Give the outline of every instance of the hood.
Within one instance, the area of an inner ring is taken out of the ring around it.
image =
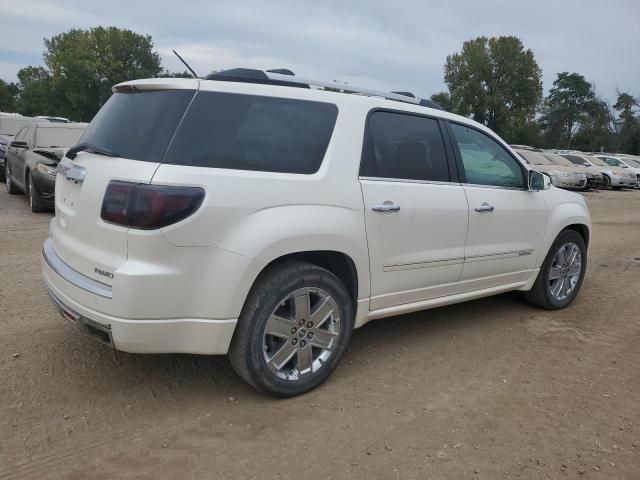
[[[37,148],[32,151],[49,161],[43,161],[43,163],[52,164],[57,164],[65,155],[68,148]]]

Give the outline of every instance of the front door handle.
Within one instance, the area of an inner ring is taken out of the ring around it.
[[[493,212],[495,208],[493,206],[486,202],[484,202],[479,206],[475,207],[475,211],[478,212]]]
[[[373,205],[372,210],[376,212],[396,212],[400,211],[400,205],[396,205],[392,202],[390,201],[386,201],[382,204]]]

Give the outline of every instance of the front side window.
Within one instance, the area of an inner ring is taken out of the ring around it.
[[[382,111],[375,111],[369,117],[365,137],[360,175],[364,177],[372,177],[429,181],[449,181],[450,179],[444,144],[437,120],[420,116]]]
[[[338,111],[334,104],[283,98],[214,92],[199,92],[195,98],[179,128],[167,152],[164,163],[202,167],[289,173],[314,174],[320,167],[332,135]]]
[[[524,188],[526,184],[522,168],[518,161],[513,158],[504,147],[487,135],[477,130],[458,124],[452,123],[451,127],[458,147],[463,165],[467,183],[471,184],[515,188]]]

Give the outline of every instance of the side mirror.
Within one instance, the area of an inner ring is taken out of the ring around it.
[[[531,170],[529,173],[529,180],[528,187],[529,191],[539,191],[548,189],[551,185],[551,178],[548,176],[540,172]]]
[[[24,141],[12,141],[10,144],[11,147],[15,148],[24,149],[28,148],[28,143]]]

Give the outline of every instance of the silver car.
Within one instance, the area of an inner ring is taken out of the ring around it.
[[[579,172],[575,166],[556,165],[543,155],[542,150],[531,148],[525,148],[521,146],[512,146],[519,155],[536,170],[546,174],[550,177],[553,185],[560,188],[577,189],[584,189],[587,185],[587,178],[584,172]]]
[[[611,187],[615,189],[628,188],[635,188],[637,185],[637,179],[635,174],[620,168],[611,166],[602,160],[594,156],[582,152],[572,151],[560,151],[561,155],[576,164],[581,164],[585,166],[590,166],[599,171],[604,175],[604,189]]]

